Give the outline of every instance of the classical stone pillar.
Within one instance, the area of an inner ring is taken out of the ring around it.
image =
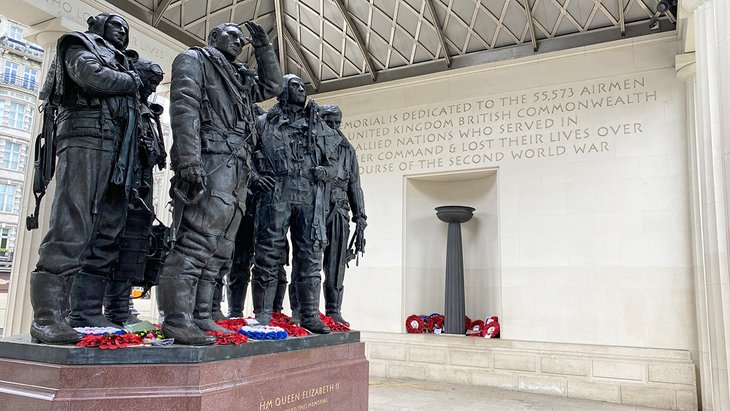
[[[686,81],[690,182],[690,201],[692,213],[693,251],[696,314],[698,331],[698,358],[700,389],[702,410],[730,410],[730,375],[728,366],[730,362],[730,266],[728,262],[729,241],[728,236],[730,177],[730,71],[730,6],[726,0],[689,0],[682,4],[694,20],[695,53],[677,57],[677,75]]]
[[[38,259],[38,250],[44,235],[48,230],[52,199],[55,188],[55,180],[52,181],[42,202],[39,214],[39,228],[32,231],[25,230],[25,217],[34,211],[35,202],[32,190],[34,173],[32,160],[35,153],[34,138],[39,133],[42,123],[42,115],[36,109],[31,136],[32,137],[29,154],[28,168],[25,175],[23,197],[22,201],[16,251],[13,262],[3,335],[7,337],[11,335],[28,333],[32,319],[32,309],[29,290],[30,272],[34,269]],[[30,40],[39,44],[45,52],[41,70],[40,84],[42,85],[55,55],[57,39],[68,31],[55,25],[57,18],[49,22],[42,23],[43,25]],[[30,29],[39,29],[35,26]]]
[[[436,208],[438,218],[442,221],[448,223],[447,250],[445,276],[445,287],[444,332],[450,334],[464,334],[466,330],[465,321],[465,304],[464,281],[463,252],[462,245],[461,224],[470,220],[473,215],[474,208],[463,206],[442,206]]]

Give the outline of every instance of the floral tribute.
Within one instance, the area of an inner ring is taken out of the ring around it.
[[[499,332],[500,328],[497,315],[487,318],[483,321],[479,320],[472,322],[467,326],[467,336],[475,337],[494,338],[499,338]]]
[[[428,316],[421,316],[413,314],[406,318],[406,329],[408,333],[428,333],[428,328],[427,324]]]
[[[444,316],[436,313],[434,313],[428,316],[422,315],[411,315],[406,320],[406,329],[408,333],[432,333],[439,334],[442,332],[444,325]]]
[[[222,327],[232,331],[239,331],[243,327],[249,325],[244,318],[231,318],[229,319],[225,319],[216,321],[216,324]]]
[[[112,349],[125,348],[131,346],[140,346],[145,344],[143,336],[121,329],[109,327],[78,327],[74,329],[85,336],[76,345],[81,348],[90,347],[97,347],[101,349]]]
[[[76,345],[80,347],[98,347],[102,349],[109,349],[124,348],[132,346],[167,346],[173,344],[174,340],[170,338],[165,338],[164,333],[159,329],[159,325],[155,325],[145,321],[132,324],[127,324],[124,329],[93,327],[78,328],[77,331],[87,335]],[[216,337],[216,344],[220,345],[233,344],[241,344],[247,342],[246,336],[236,333],[225,334],[221,332],[209,332],[207,333]]]
[[[82,340],[77,343],[77,347],[97,347],[101,349],[114,349],[138,346],[158,346],[171,345],[174,341],[165,337],[159,326],[146,322],[127,325],[122,329],[103,327],[90,327],[76,328],[77,332],[84,334]],[[222,327],[235,332],[236,333],[208,332],[208,334],[215,336],[217,345],[240,344],[246,343],[248,339],[263,340],[276,340],[291,337],[302,337],[310,334],[307,330],[296,324],[292,324],[291,317],[281,313],[273,313],[270,326],[259,326],[255,319],[233,318],[221,320],[215,322]],[[347,325],[335,322],[332,318],[319,313],[321,320],[334,332],[346,332],[351,330]],[[443,327],[443,317],[439,325]]]
[[[118,328],[110,327],[77,327],[73,329],[81,334],[88,335],[95,335],[100,336],[108,334],[113,334],[122,335],[126,333],[126,331]]]
[[[423,333],[427,333],[442,334],[444,326],[444,315],[435,313],[428,316],[412,314],[406,318],[405,326],[407,332],[416,334]],[[499,324],[497,316],[488,317],[484,320],[472,320],[467,316],[465,319],[466,335],[476,337],[495,338],[499,338]]]
[[[288,335],[287,331],[279,327],[258,325],[254,326],[247,326],[242,327],[238,332],[248,338],[256,340],[279,340],[286,339]]]
[[[478,334],[480,334],[483,329],[484,329],[485,323],[483,320],[477,320],[475,321],[471,321],[471,322],[467,324],[467,335]]]
[[[439,334],[444,327],[444,316],[439,314],[431,314],[428,318],[426,325],[428,328],[428,332],[436,333],[438,329]]]
[[[270,326],[279,328],[286,332],[288,337],[300,337],[309,335],[309,332],[303,328],[291,323],[291,318],[281,313],[273,313]],[[240,332],[241,329],[246,326],[256,326],[259,324],[252,318],[247,319],[241,318],[229,318],[231,319],[220,320],[215,322],[220,326],[230,330]],[[248,337],[253,339],[253,337]]]
[[[111,350],[133,346],[140,346],[144,344],[142,338],[136,334],[132,333],[121,334],[113,334],[86,334],[76,345],[81,348],[88,347],[97,347],[101,349],[111,349]]]
[[[246,343],[248,340],[246,336],[239,333],[240,332],[227,333],[212,331],[208,331],[207,333],[216,337],[215,345],[236,345]]]
[[[333,332],[347,332],[351,330],[348,325],[342,323],[338,323],[332,318],[323,314],[320,311],[319,315],[322,322]]]
[[[500,338],[500,327],[497,316],[493,316],[486,320],[485,325],[485,330],[483,330],[482,336],[488,338]]]
[[[292,324],[291,317],[279,312],[272,313],[271,325],[284,329],[290,337],[300,337],[309,335],[309,332],[305,329],[297,325]]]
[[[275,312],[272,316],[271,325],[274,326],[279,327],[287,331],[290,336],[306,336],[310,334],[307,330],[297,325],[292,324],[292,318],[282,313]],[[337,323],[332,318],[320,313],[319,313],[321,321],[334,332],[347,332],[351,330],[348,325]]]

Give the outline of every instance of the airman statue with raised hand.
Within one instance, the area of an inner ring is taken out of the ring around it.
[[[173,219],[170,236],[172,248],[167,257],[158,288],[160,305],[165,315],[162,330],[166,336],[174,338],[176,343],[192,345],[209,345],[216,341],[207,331],[229,332],[213,322],[211,311],[213,296],[221,267],[231,259],[235,238],[245,207],[250,171],[250,153],[257,141],[254,104],[279,94],[282,88],[282,78],[276,56],[262,27],[250,21],[245,23],[251,38],[245,38],[241,27],[232,23],[222,24],[211,29],[206,47],[194,47],[179,54],[173,62],[170,99],[170,108],[173,143],[171,150],[171,164],[174,171],[171,194],[173,198]],[[258,69],[251,69],[235,61],[248,40],[254,48]]]

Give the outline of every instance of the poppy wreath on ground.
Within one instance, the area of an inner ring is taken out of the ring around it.
[[[233,318],[229,319],[220,320],[216,321],[216,324],[222,327],[232,331],[239,331],[243,327],[248,325],[244,318]]]
[[[272,322],[289,322],[291,321],[291,317],[287,316],[287,315],[280,312],[273,312],[272,315]]]
[[[94,335],[101,336],[111,334],[123,335],[126,334],[125,330],[117,328],[111,327],[77,327],[73,329],[81,334],[88,335]]]
[[[444,316],[439,314],[432,314],[429,318],[427,322],[428,331],[432,333],[434,333],[437,329],[442,330],[443,330],[444,326]]]
[[[286,331],[289,337],[301,337],[308,336],[310,333],[305,329],[299,326],[294,325],[290,323],[278,322],[273,322],[272,320],[271,324],[277,327],[281,328]]]
[[[500,338],[500,327],[497,316],[492,316],[486,320],[486,324],[484,330],[482,330],[481,335],[486,338]]]
[[[236,345],[245,343],[248,341],[247,337],[237,332],[233,333],[227,333],[212,331],[208,331],[207,333],[216,337],[215,345]]]
[[[255,326],[245,326],[241,328],[238,332],[242,334],[248,338],[256,340],[280,340],[288,338],[288,333],[283,329],[279,327],[271,326],[266,326],[259,325]]]
[[[482,336],[486,338],[499,338],[500,331],[500,327],[498,323],[493,323],[487,326],[486,326],[484,330],[482,330],[481,335]]]
[[[141,337],[135,334],[131,334],[112,334],[98,335],[90,334],[85,336],[75,345],[82,348],[87,347],[97,347],[101,349],[110,349],[125,348],[131,346],[135,346],[144,345]]]
[[[407,317],[405,325],[406,325],[406,329],[408,333],[423,333],[426,326],[421,316],[420,316],[414,314]]]
[[[476,320],[471,323],[470,330],[474,332],[479,333],[484,329],[485,325],[484,321],[480,320]]]
[[[335,322],[332,318],[325,315],[320,312],[319,314],[322,322],[333,332],[349,332],[350,330],[349,326],[345,324]]]
[[[444,318],[444,316],[438,313],[433,313],[428,316],[427,316],[426,320],[428,321],[432,319],[432,318],[439,317]]]
[[[281,328],[287,332],[288,336],[293,337],[301,337],[309,335],[309,332],[305,329],[299,326],[291,324],[291,317],[279,312],[272,313],[272,319],[269,325],[275,326]]]
[[[435,313],[428,316],[421,316],[414,314],[407,317],[406,322],[406,331],[409,333],[441,333],[436,330],[443,330],[444,326],[445,316],[440,314]],[[465,316],[466,335],[474,337],[499,338],[499,325],[497,316],[488,317],[486,320],[477,320],[473,321],[467,316]]]

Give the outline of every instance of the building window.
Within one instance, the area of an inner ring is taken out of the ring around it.
[[[8,184],[0,184],[0,212],[12,212],[14,207],[15,194],[16,190],[16,186]]]
[[[21,148],[20,144],[10,142],[6,141],[4,145],[4,150],[2,164],[2,168],[15,171],[19,171],[19,163]]]
[[[15,84],[17,80],[19,67],[18,64],[9,61],[5,61],[4,70],[3,81],[8,84]]]
[[[0,228],[0,253],[4,253],[7,251],[9,244],[10,233],[10,229],[8,228]]]
[[[8,120],[8,126],[19,129],[28,130],[30,128],[24,127],[25,113],[26,109],[26,105],[18,103],[11,102],[9,111]]]
[[[18,40],[18,41],[22,40],[23,31],[20,27],[16,26],[10,26],[9,30],[8,31],[8,37],[11,39]]]
[[[24,70],[23,87],[29,90],[35,91],[38,86],[37,81],[38,83],[38,70],[26,67]]]

